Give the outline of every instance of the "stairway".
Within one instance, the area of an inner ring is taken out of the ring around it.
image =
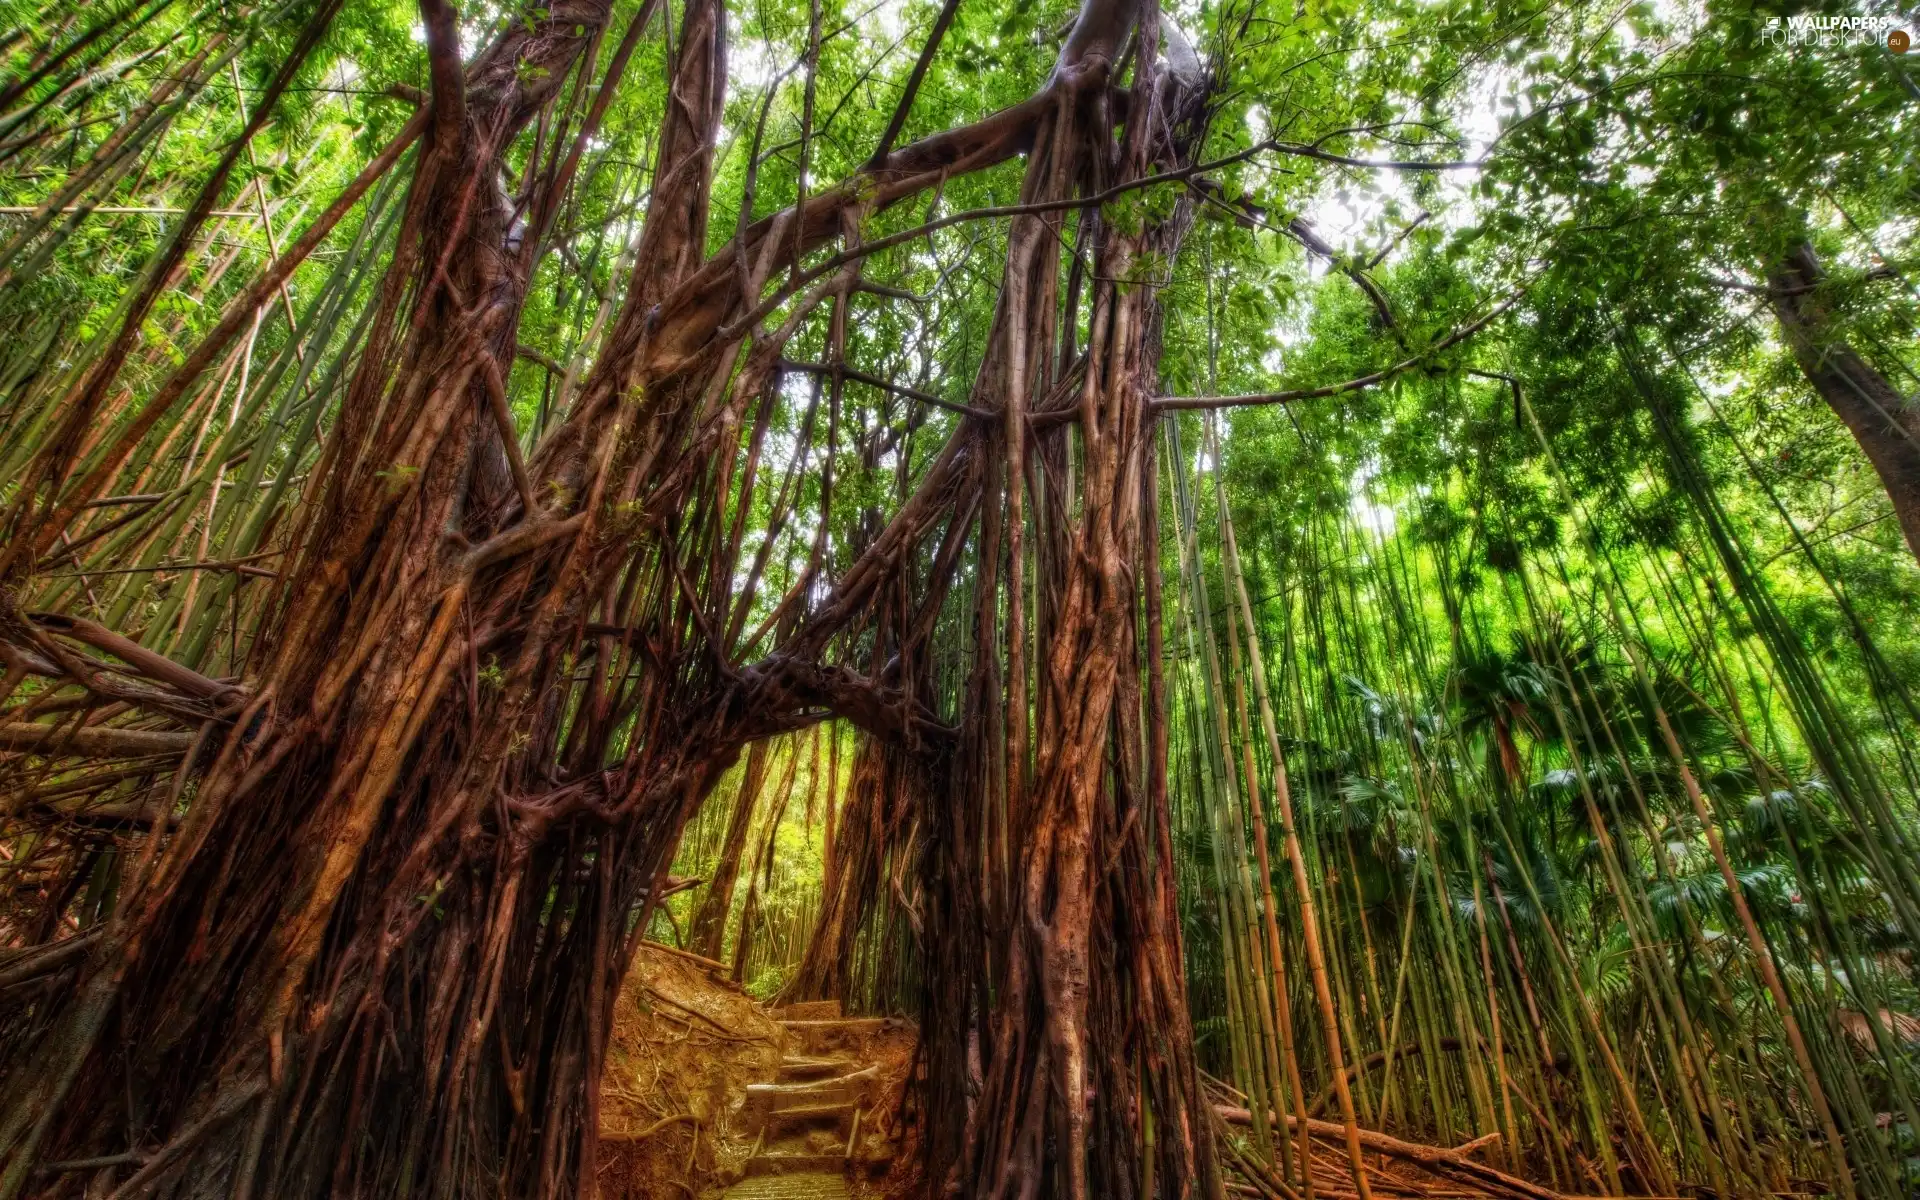
[[[773,1012],[785,1031],[784,1054],[774,1081],[748,1085],[743,1115],[747,1128],[757,1128],[755,1151],[743,1166],[743,1178],[724,1193],[726,1200],[837,1200],[850,1196],[849,1175],[883,1171],[894,1155],[891,1141],[873,1137],[875,1115],[882,1088],[880,1069],[870,1053],[874,1038],[891,1024],[884,1019],[846,1018],[837,1001],[796,1004]]]

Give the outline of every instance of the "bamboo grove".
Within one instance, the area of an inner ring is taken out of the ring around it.
[[[1826,10],[1432,0],[566,1],[549,6],[398,0],[3,0],[0,43],[0,1196],[591,1195],[603,1187],[597,1099],[616,993],[643,938],[722,962],[758,996],[912,1015],[921,1035],[912,1107],[922,1190],[966,1197],[1907,1196],[1920,1184],[1920,630],[1917,85],[1877,8],[1871,36],[1788,37]]]

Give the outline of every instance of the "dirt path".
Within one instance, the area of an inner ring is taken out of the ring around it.
[[[770,1009],[742,993],[717,963],[650,945],[639,955],[617,1007],[613,1044],[602,1089],[601,1193],[612,1200],[689,1192],[706,1200],[872,1200],[901,1193],[907,1171],[900,1120],[901,1099],[917,1039],[910,1023],[892,1019],[846,1017],[834,1001]]]

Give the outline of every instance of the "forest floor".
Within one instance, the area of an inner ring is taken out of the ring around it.
[[[917,1031],[904,1020],[845,1016],[836,1001],[770,1007],[745,993],[722,963],[653,943],[643,944],[618,998],[600,1097],[599,1195],[615,1200],[679,1196],[693,1200],[901,1200],[914,1192],[918,1132],[904,1098],[916,1061]],[[1378,1200],[1447,1197],[1457,1200],[1565,1200],[1548,1187],[1503,1173],[1475,1156],[1491,1152],[1492,1137],[1448,1150],[1364,1130],[1360,1135],[1371,1189]],[[1210,1082],[1232,1193],[1272,1199],[1283,1194],[1270,1172],[1248,1157],[1246,1098],[1218,1081]],[[1310,1124],[1316,1194],[1353,1197],[1342,1125],[1315,1119]]]
[[[907,1082],[914,1065],[917,1035],[911,1023],[893,1019],[844,1017],[836,1002],[770,1008],[744,993],[721,964],[649,942],[640,949],[617,1003],[600,1098],[599,1193],[610,1200],[678,1195],[704,1200],[896,1200],[912,1185],[913,1130],[902,1109]]]

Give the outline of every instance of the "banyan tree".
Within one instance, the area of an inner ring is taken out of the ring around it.
[[[688,917],[689,949],[743,973],[803,754],[826,865],[779,982],[785,1000],[836,998],[916,1018],[919,1181],[929,1195],[1097,1197],[1374,1195],[1389,1157],[1467,1195],[1902,1193],[1915,1178],[1918,872],[1913,632],[1888,617],[1914,598],[1911,73],[1876,43],[1768,60],[1699,13],[1407,2],[760,3],[558,0],[548,8],[320,0],[138,0],[83,7],[0,4],[0,988],[0,1196],[591,1196],[601,1175],[599,1094],[619,986],[642,943]],[[1844,168],[1723,76],[1751,68],[1776,107],[1884,126]],[[679,876],[693,822],[713,829],[713,870]],[[1326,233],[1336,190],[1357,233]]]

